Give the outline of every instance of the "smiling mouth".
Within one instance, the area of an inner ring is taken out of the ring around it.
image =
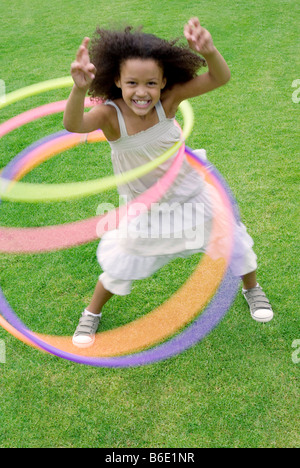
[[[134,105],[137,107],[142,109],[146,108],[150,105],[151,101],[152,100],[133,100]]]

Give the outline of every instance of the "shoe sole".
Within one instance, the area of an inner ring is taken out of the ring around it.
[[[256,321],[260,323],[266,323],[270,322],[273,318],[273,314],[268,317],[264,318],[258,318],[251,314],[251,317]]]
[[[94,343],[95,341],[95,337],[93,337],[92,341],[88,343],[78,343],[73,340],[75,339],[72,339],[72,342],[74,346],[79,348],[83,349],[91,347]]]

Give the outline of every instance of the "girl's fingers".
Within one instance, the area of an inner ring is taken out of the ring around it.
[[[189,41],[195,42],[196,38],[195,35],[195,31],[188,25],[187,24],[184,31],[186,39]]]
[[[87,37],[85,37],[82,42],[77,52],[75,61],[71,65],[71,73],[74,81],[76,85],[80,88],[84,88],[88,85],[94,80],[96,72],[96,68],[90,61],[88,46],[90,39]]]
[[[199,19],[196,17],[194,17],[190,19],[189,23],[190,23],[192,27],[201,27]]]
[[[87,47],[90,41],[90,38],[89,37],[85,37],[82,42],[82,46],[83,44],[86,48]]]
[[[79,49],[86,50],[88,49],[89,41],[90,43],[90,38],[86,37],[83,40]]]
[[[97,71],[96,70],[96,67],[91,63],[87,66],[88,71],[93,72]]]
[[[76,61],[79,62],[82,60],[83,52],[84,54],[85,49],[83,45],[81,45],[78,50],[76,56]]]
[[[201,26],[199,21],[198,18],[192,18],[185,27],[184,31],[187,38],[192,41],[195,42],[199,41],[204,30]]]
[[[71,72],[79,71],[80,70],[81,72],[82,68],[79,62],[75,61],[77,62],[73,62],[71,65]]]
[[[191,40],[192,38],[191,30],[188,25],[185,25],[184,29],[184,33],[187,40]]]
[[[71,74],[74,75],[80,73],[84,76],[87,77],[92,80],[95,78],[96,72],[97,71],[95,66],[92,64],[87,65],[89,66],[83,66],[82,63],[76,61],[71,64]]]
[[[87,37],[85,37],[82,42],[82,43],[79,48],[77,52],[76,59],[78,61],[80,61],[86,53],[88,57],[88,45],[90,41],[91,40]]]
[[[199,52],[204,48],[205,48],[208,41],[209,41],[210,35],[206,29],[202,27],[198,19],[199,18],[191,18],[187,24],[185,25],[184,32],[186,39],[190,42],[192,47]]]
[[[87,68],[87,70],[91,79],[94,79],[96,74],[96,70],[97,71],[95,66],[92,64],[90,64]]]
[[[208,53],[213,51],[213,43],[212,38],[209,32],[204,28],[201,25],[198,18],[191,18],[185,26],[184,29],[184,33],[186,38],[189,43],[190,47],[201,54]]]

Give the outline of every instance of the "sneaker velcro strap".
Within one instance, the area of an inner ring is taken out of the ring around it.
[[[271,309],[271,306],[269,302],[267,301],[259,301],[251,303],[252,306],[258,309],[258,308],[263,309]]]
[[[269,309],[271,310],[272,308],[264,292],[259,288],[253,288],[253,289],[246,291],[244,294],[251,309]]]
[[[82,316],[79,321],[79,325],[78,326],[75,333],[76,336],[81,335],[90,335],[94,334],[97,330],[99,323],[100,317],[96,317],[89,315],[85,315],[87,316]]]

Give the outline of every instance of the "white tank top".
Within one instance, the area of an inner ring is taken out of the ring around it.
[[[179,141],[181,136],[181,131],[175,124],[174,120],[166,117],[161,101],[156,104],[156,109],[159,120],[159,123],[148,129],[133,135],[128,135],[125,120],[119,107],[112,100],[107,100],[104,105],[111,105],[116,109],[117,113],[121,137],[115,141],[108,141],[111,147],[112,152],[111,156],[114,172],[116,175],[130,170],[143,165],[157,158]],[[185,158],[175,182],[161,201],[179,202],[183,202],[201,191],[204,184],[202,177],[191,167]],[[118,189],[120,195],[127,196],[127,202],[131,200],[148,189],[161,178],[170,167],[176,155],[176,154],[146,175],[138,179],[121,186]]]

